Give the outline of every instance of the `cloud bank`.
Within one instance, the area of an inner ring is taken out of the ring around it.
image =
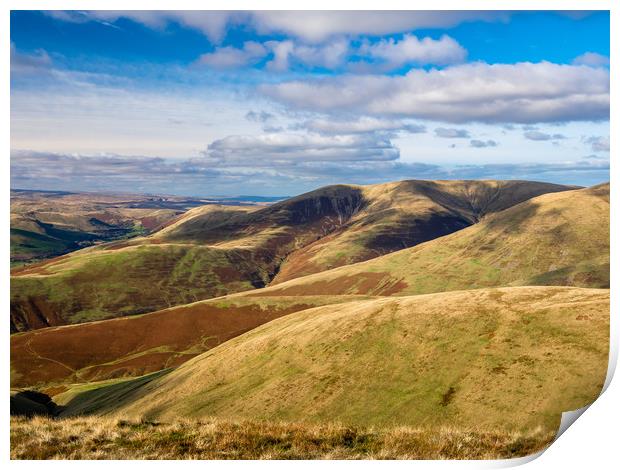
[[[533,63],[525,62],[514,64],[495,64],[475,63],[453,66],[441,70],[433,69],[429,70],[413,69],[403,76],[341,76],[316,80],[296,81],[262,85],[258,88],[264,95],[295,109],[320,112],[346,111],[374,115],[395,116],[457,123],[472,122],[495,123],[526,123],[609,120],[609,70],[579,65],[560,65],[547,62]]]
[[[149,157],[110,155],[73,155],[41,152],[13,151],[11,155],[11,188],[38,188],[72,190],[76,191],[109,190],[181,194],[198,196],[219,195],[239,195],[239,187],[258,195],[277,194],[295,194],[327,184],[348,183],[367,184],[405,179],[466,179],[479,178],[543,180],[569,184],[577,178],[592,185],[608,178],[609,164],[607,160],[585,158],[580,161],[561,163],[492,164],[445,166],[420,162],[404,162],[393,159],[385,160],[374,158],[364,161],[342,161],[326,158],[316,160],[267,158],[257,159],[236,157],[237,165],[230,165],[226,159],[213,158],[207,151],[204,157],[177,160]]]

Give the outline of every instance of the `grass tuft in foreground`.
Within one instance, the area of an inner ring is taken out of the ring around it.
[[[11,417],[11,459],[501,459],[525,456],[541,450],[550,444],[555,434],[538,429],[528,433],[491,432],[478,430],[458,430],[445,427],[433,430],[404,427],[381,430],[347,427],[335,424],[316,425],[247,421],[235,422],[216,419],[196,420],[179,420],[172,423],[162,423],[143,421],[130,421],[101,417],[84,417],[63,419]]]

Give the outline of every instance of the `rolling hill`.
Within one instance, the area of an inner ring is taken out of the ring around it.
[[[321,305],[341,303],[374,295],[402,295],[515,284],[545,285],[555,283],[587,287],[609,287],[609,185],[541,196],[483,219],[480,223],[450,235],[365,262],[312,275],[264,288],[171,308],[148,314],[71,326],[45,329],[13,335],[11,339],[12,386],[62,386],[67,383],[138,375],[176,365],[254,327],[280,316]],[[491,278],[483,275],[495,263],[500,263]],[[107,346],[103,348],[92,347],[98,340]]]
[[[279,318],[226,342],[169,372],[149,380],[104,384],[64,397],[65,414],[71,414],[73,406],[93,412],[168,421],[181,417],[266,420],[316,423],[334,421],[349,425],[389,427],[403,425],[436,429],[451,426],[511,431],[530,430],[540,427],[546,431],[557,429],[562,412],[590,404],[599,394],[606,376],[609,339],[609,290],[563,287],[514,287],[450,292],[416,296],[360,300],[309,309]],[[117,398],[106,400],[108,386]]]
[[[11,332],[145,313],[199,300],[252,289],[376,257],[458,231],[490,215],[541,194],[568,190],[573,188],[552,184],[516,181],[404,181],[372,186],[330,186],[262,208],[212,206],[189,213],[174,224],[150,236],[88,248],[50,261],[14,270],[11,280]]]
[[[373,295],[410,295],[452,290],[513,285],[561,285],[609,288],[610,213],[609,198],[609,183],[589,188],[543,195],[483,218],[481,222],[463,230],[441,238],[365,262],[347,266],[273,286],[268,295],[358,294]]]

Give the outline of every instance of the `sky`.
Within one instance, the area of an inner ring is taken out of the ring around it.
[[[369,184],[406,179],[525,179],[587,186],[609,180],[609,61],[610,33],[608,12],[398,11],[294,11],[11,11],[11,187],[79,191],[113,191],[202,196],[290,196],[330,184]]]

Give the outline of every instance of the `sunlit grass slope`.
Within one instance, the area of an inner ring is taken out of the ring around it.
[[[118,415],[168,420],[180,417],[209,417],[317,422],[334,421],[357,425],[387,425],[480,427],[497,430],[557,429],[562,412],[582,407],[596,399],[606,377],[608,352],[609,294],[607,290],[558,287],[518,287],[476,290],[348,302],[306,310],[277,319],[229,341],[189,361],[173,371],[124,396],[118,403]]]

